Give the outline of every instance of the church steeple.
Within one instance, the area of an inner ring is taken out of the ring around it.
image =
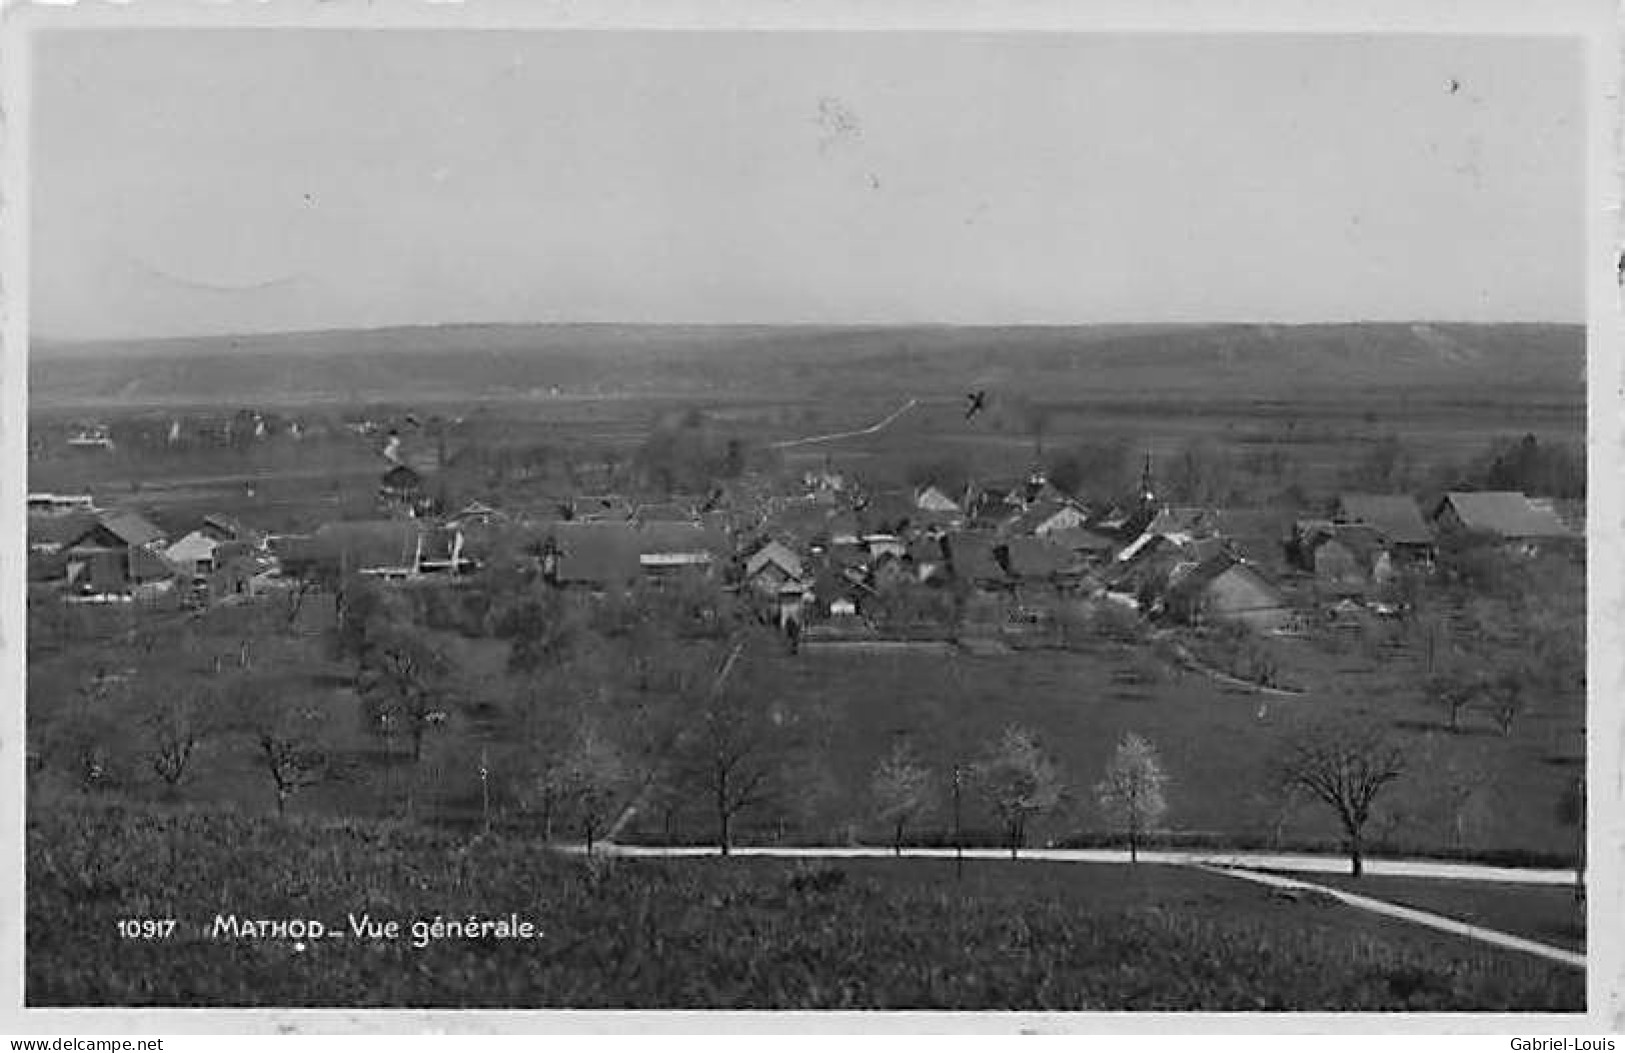
[[[1153,472],[1153,458],[1149,447],[1145,455],[1140,482],[1140,491],[1139,495],[1142,505],[1148,506],[1154,504],[1156,499]]]

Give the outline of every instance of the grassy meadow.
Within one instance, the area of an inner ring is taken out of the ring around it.
[[[765,860],[619,860],[565,856],[513,839],[468,839],[387,824],[260,819],[190,811],[98,805],[60,809],[29,820],[25,998],[30,1006],[101,1005],[746,1009],[1579,1011],[1585,998],[1582,972],[1325,904],[1284,901],[1253,885],[1203,872],[1168,867],[972,862],[957,882],[950,862],[791,864]],[[243,938],[214,933],[216,914],[266,920],[315,919],[343,931],[349,914],[401,922],[401,938]],[[412,922],[512,915],[541,929],[539,939],[443,938],[414,947]],[[168,939],[120,938],[118,920],[145,917],[178,921]]]

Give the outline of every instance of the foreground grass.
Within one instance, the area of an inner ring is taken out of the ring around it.
[[[756,860],[620,861],[557,856],[525,843],[459,840],[426,831],[67,804],[30,820],[28,832],[26,993],[29,1005],[439,1006],[454,1007],[1149,1010],[1581,1010],[1585,978],[1577,971],[1324,905],[1282,903],[1254,886],[1187,869],[976,861],[956,882],[952,862],[873,860],[834,867]],[[243,939],[210,933],[217,913],[257,919],[320,919],[333,929],[360,913],[403,923],[397,939]],[[450,938],[413,946],[413,920],[507,916],[511,912],[544,930],[536,939]],[[176,933],[166,941],[119,938],[119,918],[177,917]]]

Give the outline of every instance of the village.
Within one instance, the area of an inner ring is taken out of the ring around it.
[[[30,583],[69,602],[188,606],[249,601],[326,567],[401,585],[457,585],[497,560],[527,561],[551,586],[599,593],[696,574],[744,596],[799,645],[858,641],[981,640],[1031,636],[1081,601],[1109,602],[1147,618],[1187,624],[1235,624],[1265,635],[1303,634],[1306,624],[1358,611],[1400,616],[1406,580],[1432,569],[1441,539],[1484,538],[1525,557],[1583,539],[1583,503],[1501,491],[1448,491],[1426,509],[1407,493],[1341,493],[1321,508],[1303,509],[1285,536],[1237,538],[1225,508],[1172,506],[1160,498],[1149,453],[1135,494],[1080,494],[1061,491],[1036,464],[1026,476],[969,483],[955,493],[940,485],[872,490],[830,458],[803,473],[733,480],[705,496],[621,493],[579,494],[524,509],[478,501],[447,509],[436,498],[433,459],[403,460],[399,432],[355,429],[380,455],[375,518],[315,523],[302,533],[273,533],[246,527],[226,509],[189,521],[121,503],[104,509],[93,494],[31,493],[28,510]],[[70,444],[106,440],[103,428],[72,436]]]

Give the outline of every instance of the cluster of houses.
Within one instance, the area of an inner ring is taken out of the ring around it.
[[[1305,579],[1344,599],[1374,592],[1406,565],[1431,565],[1440,534],[1459,530],[1494,536],[1521,553],[1583,534],[1583,509],[1513,493],[1451,492],[1426,514],[1406,495],[1344,494],[1323,516],[1300,518],[1263,563],[1252,557],[1216,510],[1168,507],[1155,496],[1149,466],[1134,496],[1095,504],[1057,490],[1040,470],[1007,482],[872,492],[830,468],[805,474],[798,493],[771,493],[750,482],[730,494],[641,502],[616,494],[576,496],[543,510],[504,510],[477,501],[449,514],[434,514],[424,471],[394,456],[379,485],[379,518],[328,523],[302,535],[267,536],[248,531],[227,516],[207,516],[176,538],[136,513],[98,510],[87,495],[30,495],[30,578],[82,599],[138,598],[172,591],[207,602],[256,593],[320,566],[406,584],[456,580],[501,561],[528,562],[542,579],[560,588],[606,591],[680,575],[705,575],[749,597],[786,630],[874,632],[878,624],[955,619],[975,596],[1010,620],[1041,620],[1069,598],[1092,597],[1182,621],[1223,620],[1267,632],[1290,631],[1303,620],[1282,575]]]
[[[254,534],[227,515],[204,515],[194,528],[176,537],[137,511],[99,509],[90,495],[30,494],[28,501],[28,568],[30,584],[58,587],[67,598],[83,602],[159,601],[168,598],[206,601],[251,594],[275,569],[263,536]]]

